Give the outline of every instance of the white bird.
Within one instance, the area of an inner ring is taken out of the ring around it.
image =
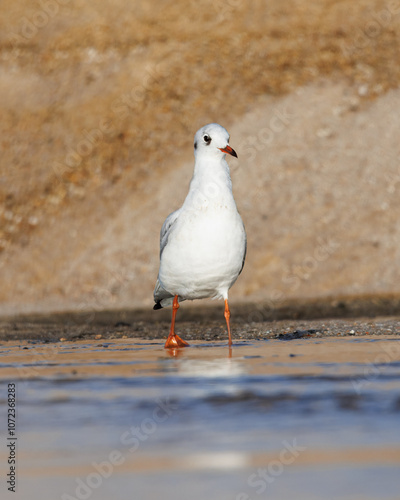
[[[158,278],[154,289],[155,310],[172,304],[173,308],[170,332],[164,347],[182,347],[190,345],[175,334],[175,318],[180,301],[207,298],[223,298],[225,302],[225,315],[230,345],[232,344],[230,326],[230,314],[228,302],[228,291],[237,279],[243,268],[246,254],[246,233],[233,196],[229,167],[225,159],[226,153],[237,158],[237,154],[229,145],[229,135],[226,129],[214,122],[199,129],[195,135],[194,144],[195,166],[188,193],[182,207],[167,216],[160,233],[160,264]]]

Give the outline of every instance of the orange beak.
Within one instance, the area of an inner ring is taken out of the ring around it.
[[[237,154],[234,149],[228,145],[224,148],[218,148],[223,152],[229,154],[237,158],[238,158]]]

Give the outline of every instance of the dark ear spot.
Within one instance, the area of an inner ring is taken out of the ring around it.
[[[194,144],[194,148],[196,151],[197,147],[197,141],[195,141]]]

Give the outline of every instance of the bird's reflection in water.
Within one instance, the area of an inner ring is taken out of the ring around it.
[[[232,348],[227,348],[225,357],[215,357],[215,355],[209,359],[194,359],[187,356],[187,349],[176,349],[177,353],[168,353],[178,359],[175,368],[180,377],[223,378],[242,375],[248,373],[241,359],[235,358],[232,357]],[[173,351],[171,349],[167,351]]]
[[[165,350],[167,354],[171,357],[176,358],[183,357],[184,355],[185,349],[181,348],[169,348]],[[228,345],[227,347],[227,351],[226,358],[231,359],[232,359],[232,354],[233,350],[232,349],[232,345]]]

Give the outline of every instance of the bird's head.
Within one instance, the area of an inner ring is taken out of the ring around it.
[[[218,157],[222,158],[224,154],[229,154],[237,158],[237,155],[234,149],[229,146],[229,135],[226,129],[218,124],[212,123],[203,127],[196,132],[194,140],[194,151],[195,157],[201,156]]]

